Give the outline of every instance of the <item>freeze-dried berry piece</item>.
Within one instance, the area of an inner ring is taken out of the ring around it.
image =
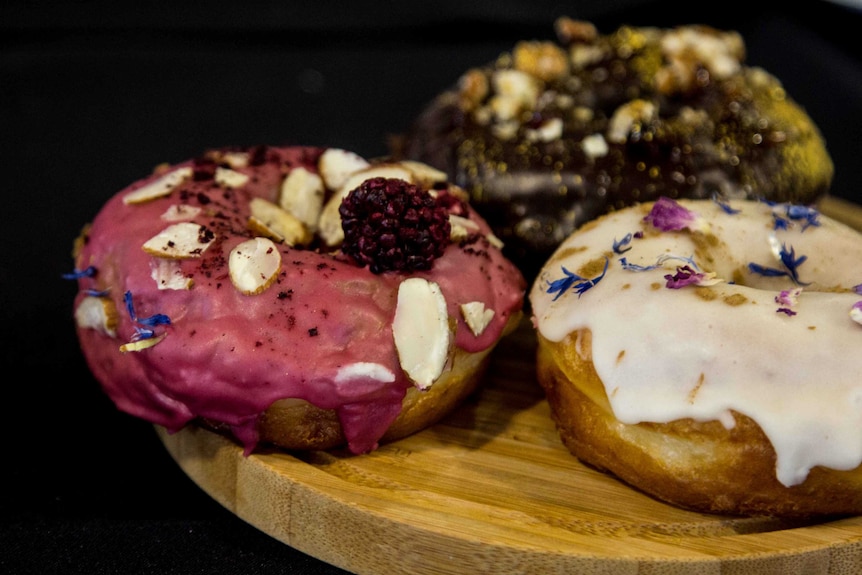
[[[354,258],[360,266],[368,265],[373,274],[387,271],[409,271],[430,269],[434,260],[442,255],[449,242],[450,228],[447,209],[428,192],[403,180],[377,177],[365,181],[347,195],[341,204],[339,210],[345,235],[341,251]]]

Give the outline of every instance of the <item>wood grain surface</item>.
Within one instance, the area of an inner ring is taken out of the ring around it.
[[[578,462],[561,444],[534,373],[535,338],[527,320],[496,348],[484,387],[450,416],[433,427],[360,457],[341,451],[294,454],[264,450],[245,458],[236,442],[193,425],[172,435],[157,427],[159,437],[184,472],[220,504],[265,533],[312,556],[359,575],[422,574],[652,574],[693,575],[750,573],[848,575],[862,573],[862,516],[823,521],[784,521],[768,518],[738,518],[694,513],[666,505]],[[862,230],[862,207],[829,197],[820,207],[823,212]]]

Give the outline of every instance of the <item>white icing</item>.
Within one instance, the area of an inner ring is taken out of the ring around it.
[[[773,230],[772,206],[759,202],[734,201],[729,204],[742,212],[731,216],[713,201],[682,201],[678,202],[701,216],[711,232],[660,232],[644,221],[648,206],[619,211],[573,234],[562,244],[533,285],[530,297],[536,327],[544,337],[557,342],[576,329],[589,329],[592,333],[593,364],[602,380],[615,416],[624,423],[667,422],[681,418],[722,421],[727,427],[733,424],[731,409],[748,416],[759,424],[777,452],[776,478],[786,486],[802,483],[815,465],[846,471],[862,464],[862,327],[851,319],[850,310],[862,297],[852,290],[862,282],[862,235],[820,214],[820,225],[803,228],[803,221],[795,220],[788,229]],[[692,258],[702,272],[714,272],[722,282],[706,287],[667,288],[665,277],[685,262],[668,258],[661,269],[640,272],[625,270],[620,260],[643,266],[654,265],[660,256],[668,254]],[[782,267],[772,236],[799,258],[808,257],[798,268],[800,282],[811,283],[797,287],[788,277],[767,277],[748,271],[749,262],[777,269]],[[554,300],[556,293],[546,293],[550,282],[564,277],[561,266],[577,274],[599,276],[604,256],[611,260],[603,279],[580,295],[571,288]],[[780,291],[803,287],[792,306],[795,316],[778,311]],[[646,235],[631,240],[629,252],[613,253],[613,243],[641,229]],[[718,241],[706,248],[702,240],[711,235]],[[744,300],[734,306],[727,302],[728,297]]]

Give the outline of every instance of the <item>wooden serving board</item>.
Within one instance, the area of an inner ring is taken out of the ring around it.
[[[738,518],[694,513],[666,505],[580,463],[561,444],[534,372],[535,338],[526,319],[517,331],[502,341],[495,351],[485,386],[473,398],[437,425],[366,455],[353,456],[345,451],[314,452],[300,455],[268,450],[245,457],[237,444],[218,434],[192,426],[172,435],[157,427],[162,442],[185,473],[220,504],[265,533],[312,556],[359,575],[422,574],[658,574],[693,575],[745,573],[786,575],[819,574],[846,575],[862,573],[862,516],[826,521],[783,521],[767,518]],[[862,207],[831,198],[821,206],[822,211],[862,230]]]

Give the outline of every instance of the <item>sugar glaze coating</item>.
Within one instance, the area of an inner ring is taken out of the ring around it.
[[[591,334],[591,358],[616,419],[629,425],[644,422],[665,423],[687,418],[699,421],[717,420],[727,427],[734,426],[733,412],[742,413],[761,427],[776,453],[775,474],[782,486],[801,485],[815,466],[851,471],[862,463],[862,382],[859,378],[861,335],[862,234],[807,208],[753,201],[682,200],[663,203],[671,215],[670,222],[655,218],[658,203],[647,203],[612,213],[588,224],[567,239],[546,264],[529,293],[539,337],[555,343],[584,330]],[[674,219],[682,217],[685,228],[673,229]]]

